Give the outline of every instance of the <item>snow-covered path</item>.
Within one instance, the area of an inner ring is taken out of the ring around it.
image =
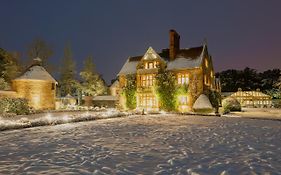
[[[240,118],[226,118],[187,116],[164,115],[162,116],[136,116],[95,121],[59,125],[0,132],[0,174],[17,174],[29,172],[31,174],[102,174],[196,174],[267,174],[281,174],[281,122],[277,121],[244,119]]]

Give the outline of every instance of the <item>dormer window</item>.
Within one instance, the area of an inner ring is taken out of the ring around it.
[[[148,69],[150,69],[154,68],[154,66],[153,62],[149,62],[148,65]]]
[[[152,69],[157,67],[157,62],[155,61],[153,62],[149,62],[145,63],[145,69]]]

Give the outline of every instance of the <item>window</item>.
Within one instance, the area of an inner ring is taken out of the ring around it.
[[[158,62],[154,61],[155,62],[149,62],[145,63],[145,69],[150,69],[157,68]]]
[[[187,101],[187,96],[179,96],[179,104],[182,105],[187,105],[188,99]]]
[[[178,84],[188,84],[189,81],[188,74],[178,74]]]
[[[146,107],[153,108],[157,107],[156,98],[154,95],[146,94],[141,94],[140,97],[140,106],[142,107]]]
[[[55,90],[55,83],[52,83],[52,85],[51,90]]]
[[[154,66],[153,62],[149,62],[148,65],[148,69],[150,69],[154,68]]]
[[[150,74],[152,75],[142,75],[141,78],[141,86],[146,87],[153,86],[154,80],[155,82],[154,75]]]
[[[208,68],[208,61],[206,57],[205,62],[205,67]]]

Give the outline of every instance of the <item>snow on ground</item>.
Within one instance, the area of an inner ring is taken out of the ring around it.
[[[264,119],[281,120],[281,109],[275,108],[242,108],[242,112],[231,112],[231,115],[235,115],[241,117],[249,118]]]
[[[148,115],[146,116],[133,116],[122,118],[114,118],[89,122],[71,123],[60,125],[6,131],[0,132],[0,174],[19,174],[23,173],[38,174],[141,174],[232,174],[280,174],[281,168],[281,125],[280,121],[258,120],[238,118],[208,117],[173,115]]]

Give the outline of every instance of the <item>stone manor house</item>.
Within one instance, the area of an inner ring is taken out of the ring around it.
[[[161,104],[160,103],[153,89],[153,86],[155,82],[155,76],[159,73],[160,67],[164,67],[164,69],[172,72],[176,77],[178,85],[188,85],[188,95],[178,96],[179,111],[191,111],[193,105],[199,96],[211,90],[220,92],[220,85],[219,80],[215,78],[215,74],[211,57],[208,51],[207,44],[205,43],[201,46],[189,48],[180,48],[180,35],[174,30],[170,30],[169,35],[170,39],[169,48],[163,50],[159,53],[155,51],[152,47],[149,47],[147,51],[143,55],[130,57],[128,58],[118,74],[118,83],[114,83],[112,87],[113,91],[112,94],[117,95],[122,109],[127,108],[123,105],[125,100],[121,94],[122,89],[126,84],[126,79],[127,75],[132,74],[136,75],[137,83],[137,109],[149,111],[158,111]]]

